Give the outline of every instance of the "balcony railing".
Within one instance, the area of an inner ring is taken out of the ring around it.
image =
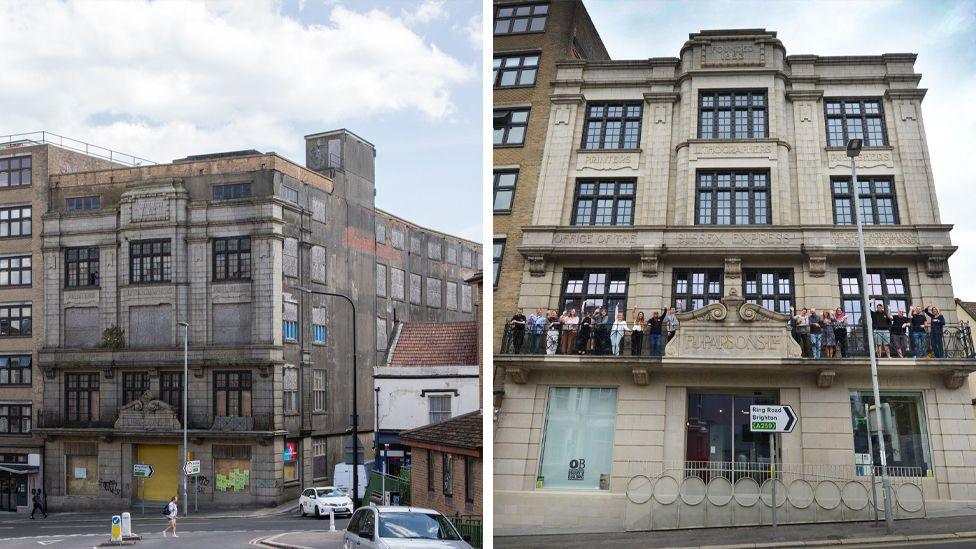
[[[648,332],[636,332],[639,342],[634,342],[635,332],[628,330],[616,335],[609,326],[592,328],[581,336],[578,326],[562,326],[550,327],[537,334],[530,328],[517,328],[508,323],[504,328],[499,354],[552,355],[616,355],[629,357],[640,356],[649,357],[662,356],[668,340],[666,331],[660,336],[658,345]],[[970,325],[964,323],[944,325],[941,336],[928,331],[925,335],[925,358],[971,359],[976,357]],[[866,357],[869,353],[867,345],[870,339],[865,337],[865,328],[860,326],[847,327],[847,339],[839,338],[835,347],[836,351],[834,358]],[[908,346],[904,351],[904,357],[914,357],[914,337],[908,336]],[[812,351],[808,344],[804,349],[804,357],[812,357]],[[821,358],[827,357],[821,341]],[[892,357],[898,357],[896,350],[892,346]],[[795,336],[803,347],[803,338]]]
[[[6,135],[0,136],[0,149],[12,148],[44,144],[49,144],[88,155],[131,167],[150,165],[155,165],[156,162],[129,154],[117,151],[53,133],[44,131]]]
[[[189,430],[205,430],[219,432],[263,431],[274,431],[274,416],[270,413],[258,413],[245,417],[222,417],[195,419],[191,417],[189,423]],[[118,414],[113,414],[108,417],[91,420],[82,420],[68,415],[62,410],[40,410],[35,421],[35,428],[58,429],[114,429]],[[178,417],[181,425],[183,417]]]

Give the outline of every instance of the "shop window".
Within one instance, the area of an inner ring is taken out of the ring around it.
[[[688,393],[688,409],[686,425],[686,458],[690,474],[697,474],[707,481],[709,476],[721,475],[734,482],[741,476],[749,476],[761,483],[768,474],[770,459],[769,435],[753,434],[750,428],[750,406],[755,405],[772,405],[779,401],[775,392],[763,391],[751,391],[747,393]]]
[[[617,392],[614,388],[562,387],[551,387],[549,394],[542,448],[541,464],[536,486],[547,489],[566,489],[609,490],[616,416]]]
[[[300,442],[296,440],[286,440],[284,444],[283,459],[283,475],[284,482],[297,481],[300,479],[299,454],[299,446]]]
[[[929,477],[934,474],[923,398],[921,392],[880,392],[882,421],[889,475],[899,477]],[[859,475],[870,475],[870,464],[880,466],[880,453],[874,428],[876,419],[873,393],[869,391],[852,391],[850,397],[853,427],[855,461]],[[871,448],[873,455],[869,452],[868,430],[870,422],[872,433]],[[871,406],[869,420],[865,405]]]

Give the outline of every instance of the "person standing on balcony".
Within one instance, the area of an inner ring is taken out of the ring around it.
[[[610,322],[605,309],[601,307],[597,309],[593,317],[593,321],[595,341],[594,348],[595,354],[606,354],[609,350],[609,336]]]
[[[944,333],[945,319],[938,307],[933,307],[930,303],[924,310],[925,314],[930,318],[931,330],[930,328],[931,347],[933,354],[937,358],[944,358],[944,341],[943,337]]]
[[[650,356],[662,356],[662,328],[664,321],[659,312],[655,310],[648,321],[648,329],[650,349]]]
[[[835,311],[834,316],[834,332],[836,342],[841,354],[840,356],[845,358],[848,356],[847,335],[848,320],[846,314],[842,308],[838,307]]]
[[[620,356],[621,352],[621,342],[627,330],[627,324],[624,317],[624,313],[616,312],[616,318],[612,325],[610,333],[610,339],[612,347],[612,352],[614,356]]]
[[[565,355],[574,353],[576,335],[579,324],[579,318],[576,309],[569,309],[563,313],[560,319],[562,334],[562,342],[561,353]]]
[[[829,310],[824,310],[822,314],[822,325],[823,329],[821,337],[821,345],[826,358],[834,358],[836,345],[835,328],[834,320]]]
[[[560,329],[561,324],[558,316],[555,310],[549,310],[546,319],[547,328],[546,337],[546,355],[554,355],[559,345]]]
[[[529,341],[529,354],[542,354],[542,343],[544,335],[546,323],[546,318],[542,315],[542,310],[537,308],[534,312],[528,319]]]
[[[512,346],[514,354],[520,354],[524,339],[527,321],[522,308],[518,308],[516,313],[509,322]]]
[[[818,359],[821,358],[821,339],[823,328],[823,323],[822,319],[815,308],[811,308],[808,320],[810,345],[812,358]]]
[[[592,324],[593,322],[590,311],[584,309],[584,318],[579,323],[579,329],[576,341],[576,352],[581,355],[586,354],[589,342],[592,332]]]
[[[904,309],[900,309],[891,319],[891,343],[892,351],[896,353],[898,357],[903,358],[909,347],[908,338],[908,326],[911,321],[906,315]]]
[[[798,313],[793,316],[793,327],[801,347],[801,356],[806,357],[810,357],[810,327],[809,322],[808,309],[804,307]]]
[[[668,310],[664,318],[664,325],[667,332],[667,341],[670,342],[675,335],[680,323],[676,315],[677,313],[675,307],[671,306]]]
[[[643,312],[638,312],[637,307],[634,306],[633,311],[634,319],[631,336],[631,356],[640,356],[642,352],[643,341],[644,335],[646,332],[647,323]]]
[[[928,319],[923,312],[921,306],[913,306],[911,316],[911,329],[914,358],[925,358],[927,354],[927,337],[926,328]]]
[[[870,311],[873,328],[873,336],[877,354],[880,357],[883,353],[887,358],[891,358],[890,349],[891,342],[890,335],[892,320],[890,313],[886,312],[884,305],[879,303]]]

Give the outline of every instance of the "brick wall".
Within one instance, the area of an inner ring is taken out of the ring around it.
[[[466,502],[465,491],[465,456],[455,455],[453,462],[453,496],[445,496],[443,488],[443,452],[414,448],[412,455],[411,486],[411,505],[436,509],[446,515],[460,514],[465,515],[482,515],[483,508],[482,489],[482,458],[472,458],[474,475],[472,502]],[[434,459],[434,491],[428,490],[428,458]]]

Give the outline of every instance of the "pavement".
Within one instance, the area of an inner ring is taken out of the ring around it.
[[[697,549],[759,549],[787,547],[817,548],[843,546],[847,548],[868,547],[893,547],[904,548],[915,547],[976,548],[976,516],[958,516],[895,521],[893,534],[886,534],[883,521],[876,527],[873,522],[855,522],[768,526],[618,533],[515,536],[494,536],[495,549],[586,549],[597,547],[602,549],[633,548],[661,549],[666,548]]]

